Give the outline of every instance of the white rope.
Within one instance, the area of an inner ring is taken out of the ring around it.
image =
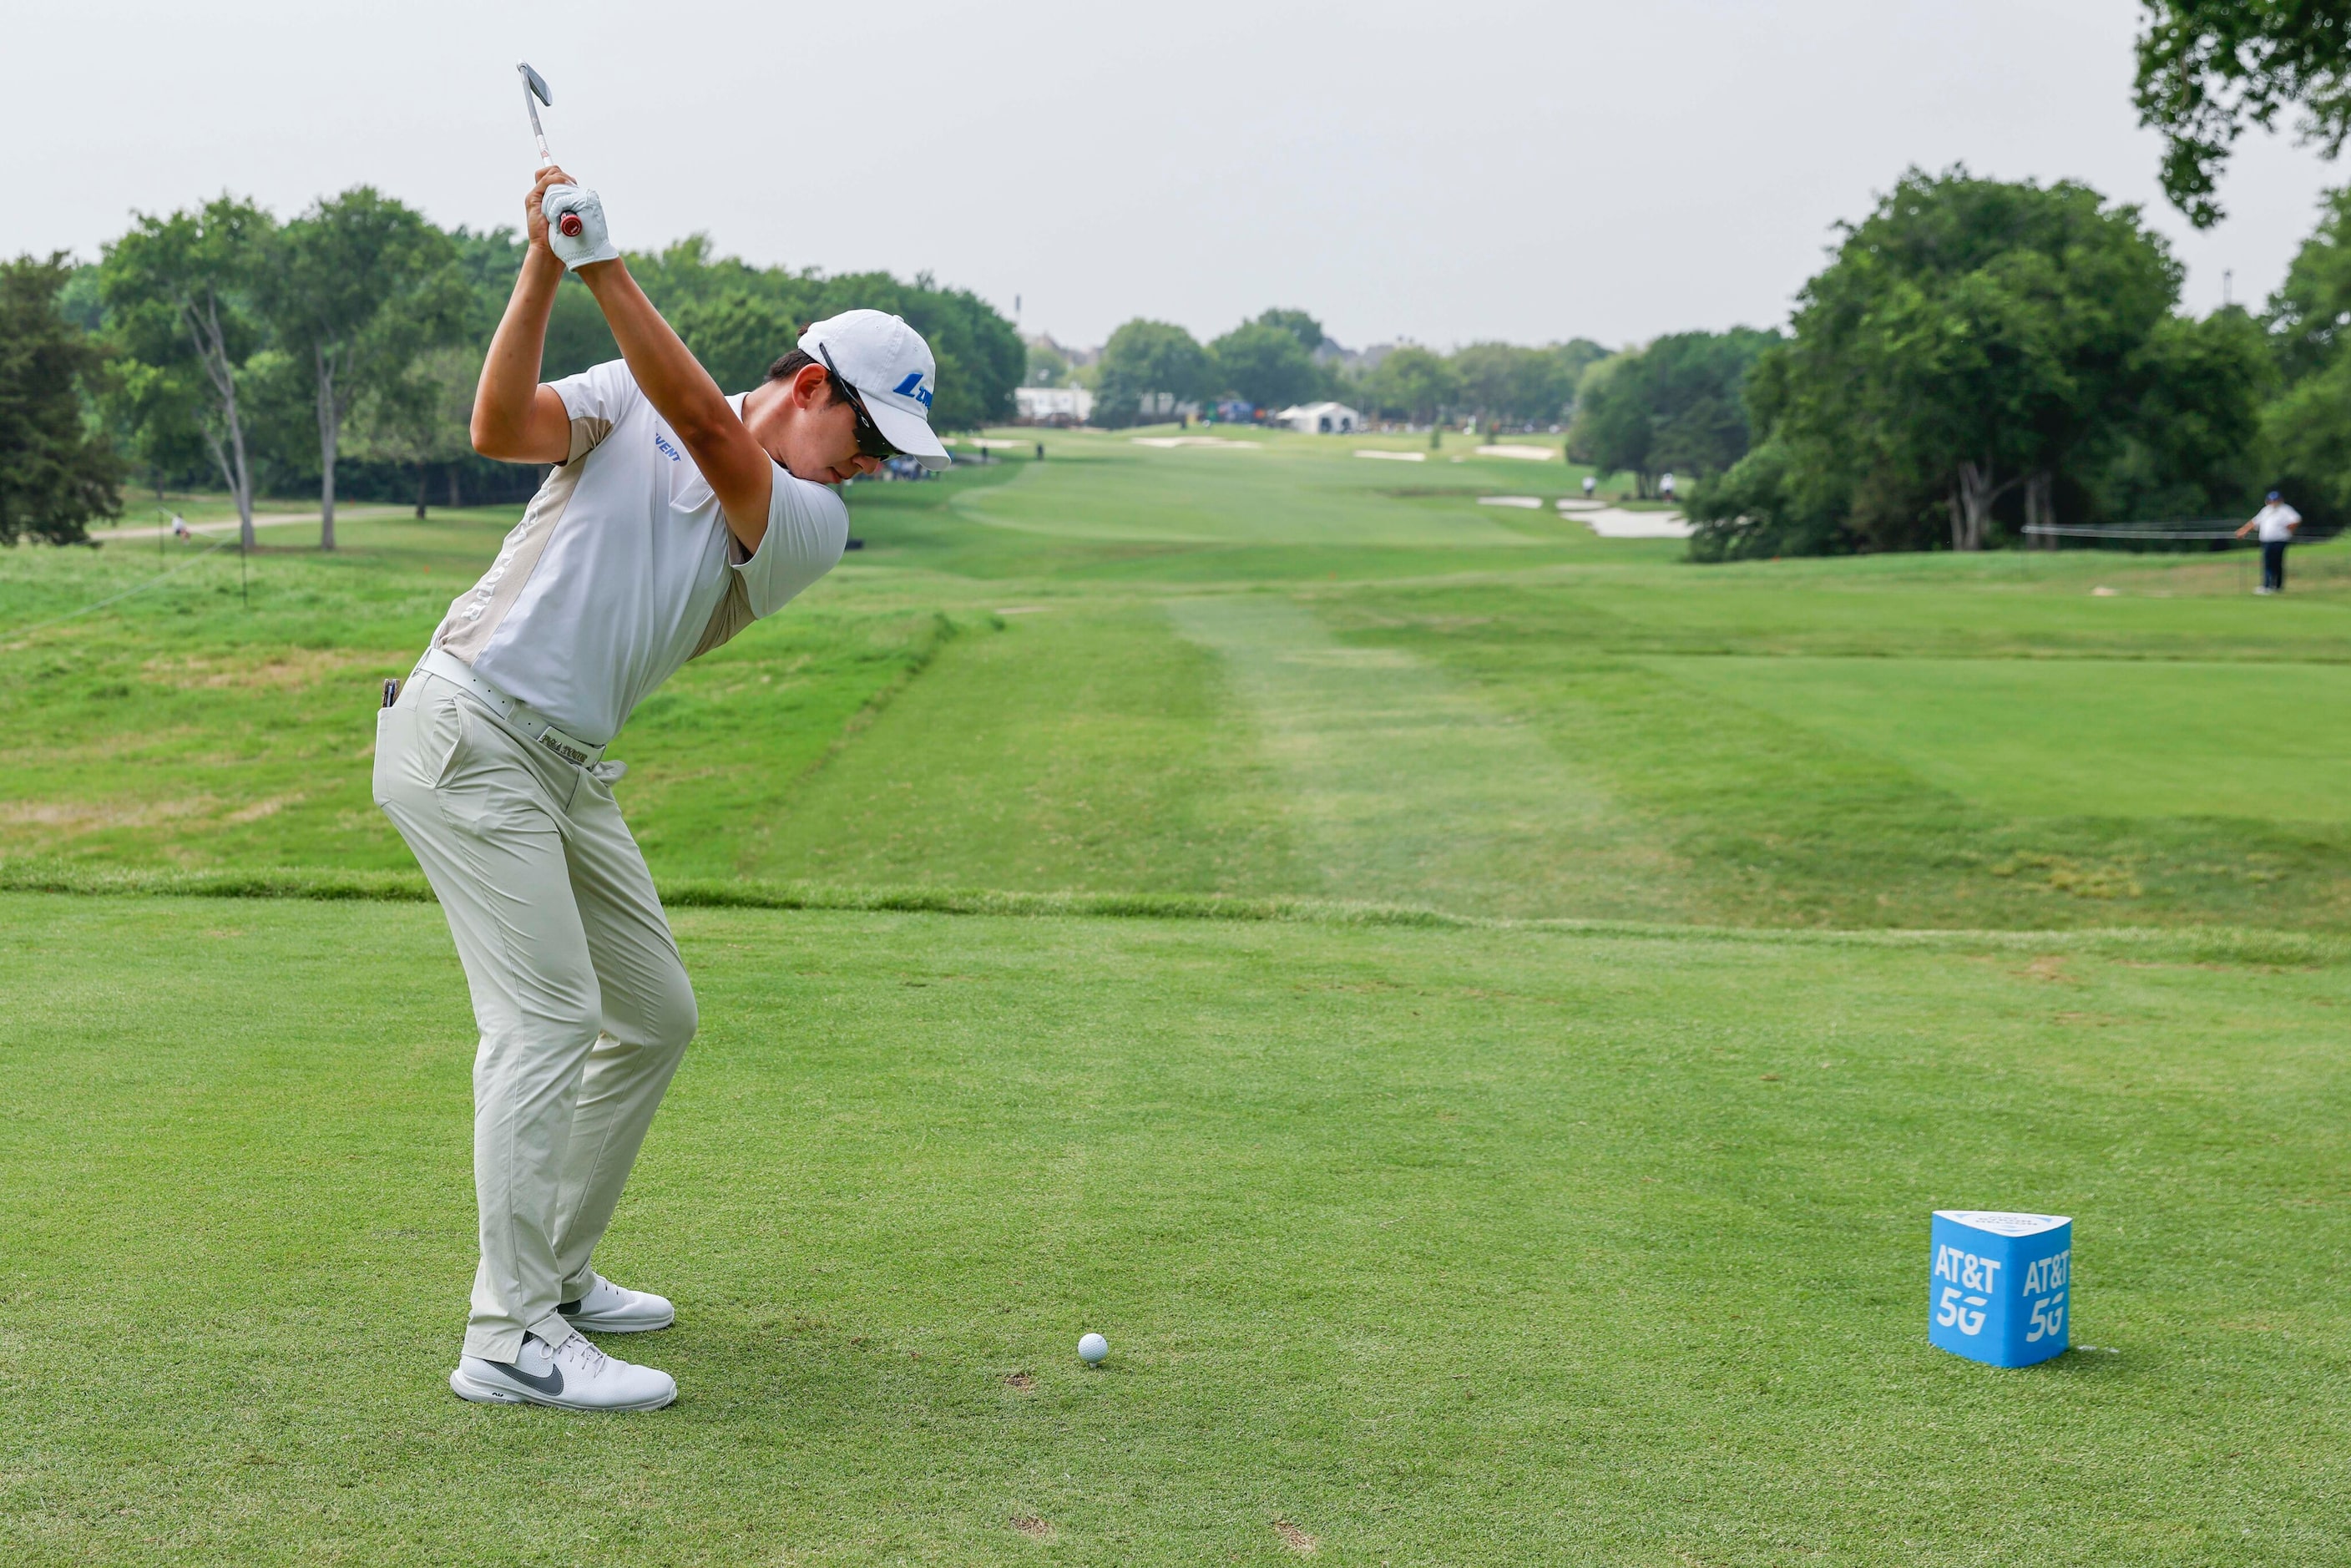
[[[2215,531],[2126,525],[2111,526],[2031,524],[2022,528],[2025,534],[2039,537],[2053,537],[2162,540],[2172,539],[2187,541],[2232,539],[2237,537],[2233,529]]]

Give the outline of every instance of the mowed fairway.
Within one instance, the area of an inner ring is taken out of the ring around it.
[[[1780,925],[1997,927],[2213,923],[2351,928],[2351,710],[2344,697],[2351,555],[2334,544],[2300,548],[2286,599],[2251,599],[2239,559],[2021,553],[1690,567],[1671,541],[1603,541],[1553,512],[1479,506],[1480,494],[1565,495],[1577,470],[1468,455],[1458,439],[1418,465],[1353,459],[1360,442],[1250,434],[1240,447],[1147,448],[1122,437],[1050,432],[1049,458],[962,470],[943,485],[860,486],[852,502],[865,547],[788,614],[695,664],[640,711],[616,748],[634,769],[622,794],[658,874],[841,884],[1339,898],[1488,915]],[[94,615],[38,624],[182,565],[127,544],[93,555],[17,552],[0,561],[0,855],[71,868],[405,867],[407,856],[366,798],[372,699],[495,547],[503,514],[358,522],[337,559],[293,549],[288,528],[253,563],[250,609],[226,554]]]
[[[2351,549],[2298,546],[2287,597],[2249,598],[2238,559],[2032,553],[1690,566],[1672,541],[1603,542],[1549,507],[1581,472],[1394,437],[1169,448],[1055,431],[1047,455],[851,493],[860,550],[788,612],[687,668],[618,737],[622,801],[672,901],[704,1022],[600,1261],[679,1301],[681,1323],[641,1352],[682,1383],[674,1409],[609,1422],[463,1406],[446,1393],[473,1261],[465,993],[444,928],[368,795],[376,695],[490,556],[513,512],[358,520],[327,559],[285,527],[248,565],[186,545],[0,552],[0,1562],[946,1563],[2304,1563],[2347,1559],[2345,1281],[2351,935]],[[1938,1206],[2075,1216],[2074,1352],[2028,1372],[1991,1372],[1928,1348],[1927,1220]],[[202,898],[29,891],[207,885],[388,897]],[[1087,1328],[1114,1347],[1099,1373],[1072,1354]]]
[[[1822,939],[687,910],[677,922],[706,1019],[601,1259],[676,1294],[682,1321],[652,1348],[685,1392],[659,1416],[601,1419],[462,1406],[444,1387],[472,1266],[465,1101],[470,1026],[438,915],[427,905],[15,896],[0,899],[0,1042],[13,1092],[1,1133],[1,1555],[12,1562],[1281,1563],[1305,1540],[1338,1563],[2314,1563],[2349,1552],[2344,1322],[2346,971],[2282,942]],[[2002,1374],[1927,1347],[1925,1213],[1949,1202],[2030,1204],[2077,1214],[2076,1340],[2119,1349]],[[1114,1354],[1092,1374],[1071,1354],[1081,1329],[1104,1331]]]

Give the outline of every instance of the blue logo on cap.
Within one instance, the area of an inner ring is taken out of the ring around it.
[[[927,409],[932,404],[933,395],[930,391],[923,388],[921,372],[911,372],[893,391],[896,395],[912,396]]]

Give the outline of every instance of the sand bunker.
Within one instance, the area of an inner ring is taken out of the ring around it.
[[[1426,453],[1375,449],[1357,449],[1353,455],[1360,458],[1399,461],[1416,463],[1425,462]]]
[[[1599,538],[1614,539],[1687,538],[1694,532],[1693,527],[1678,512],[1631,511],[1611,507],[1592,511],[1561,503],[1562,514],[1581,517]]]
[[[1477,455],[1532,461],[1552,461],[1560,459],[1560,453],[1554,448],[1520,444],[1490,444],[1476,447]]]
[[[1542,503],[1540,497],[1526,496],[1486,496],[1477,498],[1479,505],[1536,509],[1540,508]]]
[[[1170,437],[1131,437],[1133,444],[1159,448],[1202,447],[1254,451],[1259,448],[1259,443],[1210,436],[1174,436]]]

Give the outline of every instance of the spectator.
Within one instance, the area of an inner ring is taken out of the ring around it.
[[[2257,530],[2262,556],[2262,581],[2256,592],[2265,595],[2282,592],[2284,585],[2284,559],[2286,549],[2302,519],[2298,511],[2283,502],[2278,490],[2268,492],[2265,504],[2254,517],[2236,531],[2237,538]]]

